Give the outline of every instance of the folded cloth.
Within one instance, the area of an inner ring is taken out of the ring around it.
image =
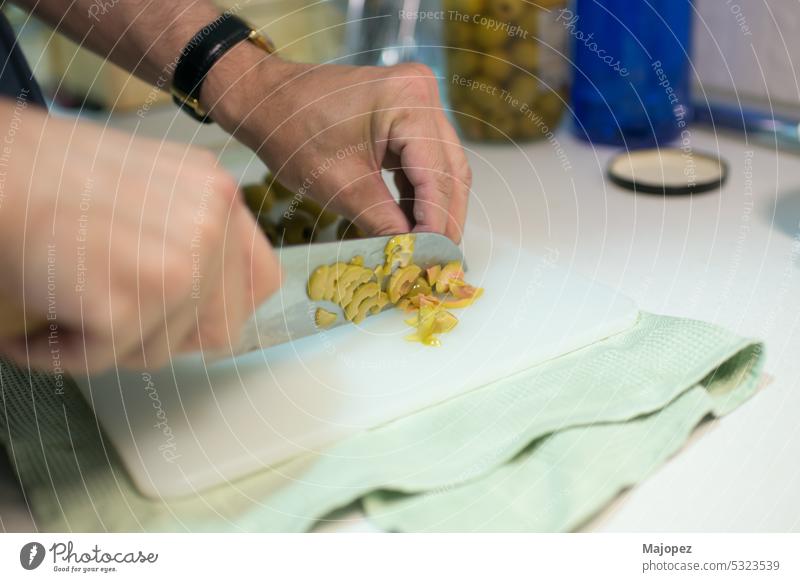
[[[7,363],[0,366],[1,405],[0,434],[40,529],[54,531],[306,531],[338,509],[361,499],[368,516],[385,529],[469,531],[490,530],[564,531],[576,528],[603,508],[617,493],[643,479],[684,444],[692,430],[706,416],[721,416],[733,410],[755,392],[763,360],[762,345],[701,321],[642,314],[634,327],[615,336],[409,416],[350,437],[320,453],[305,455],[257,474],[178,500],[151,500],[138,495],[76,387],[67,381],[62,387],[51,377],[21,370]]]

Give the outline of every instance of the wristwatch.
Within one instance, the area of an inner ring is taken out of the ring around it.
[[[229,50],[242,41],[248,41],[269,54],[275,53],[275,47],[269,38],[260,33],[244,21],[229,12],[225,13],[204,27],[193,36],[181,52],[176,64],[170,89],[174,102],[193,118],[204,123],[211,123],[212,121],[200,103],[199,98],[204,80],[215,63]]]

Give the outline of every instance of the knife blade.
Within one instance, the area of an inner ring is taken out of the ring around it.
[[[245,325],[237,343],[224,353],[216,352],[211,356],[216,359],[241,355],[298,339],[317,333],[319,329],[315,323],[315,311],[320,307],[338,314],[336,321],[326,330],[349,322],[343,317],[341,308],[331,302],[310,300],[307,293],[307,283],[310,276],[317,267],[342,262],[347,262],[357,256],[363,257],[365,267],[375,268],[385,262],[385,246],[392,236],[384,236],[343,241],[286,247],[278,251],[282,270],[282,284],[280,289],[255,310],[254,314]],[[432,233],[415,233],[413,262],[423,268],[452,261],[463,261],[461,249],[447,237]]]

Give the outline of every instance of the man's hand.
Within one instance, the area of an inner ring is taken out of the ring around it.
[[[24,303],[27,322],[44,324],[32,337],[0,340],[0,352],[42,369],[52,368],[56,357],[62,368],[79,373],[115,365],[152,369],[163,365],[170,356],[182,351],[224,347],[235,341],[244,319],[279,285],[279,267],[275,256],[237,192],[236,182],[218,167],[214,155],[188,146],[142,139],[79,121],[52,118],[30,107],[22,112],[13,143],[0,214],[0,264],[3,268],[0,293],[9,301]],[[0,108],[4,120],[10,118],[12,103],[1,101]],[[58,324],[55,336],[50,335],[52,323]]]
[[[285,186],[306,192],[316,200],[351,219],[373,235],[410,230],[441,232],[458,241],[461,237],[470,185],[470,170],[456,134],[442,112],[436,81],[427,66],[408,64],[386,68],[309,65],[285,62],[274,54],[268,58],[249,42],[240,42],[214,64],[202,87],[201,101],[216,121],[247,145],[256,150]],[[96,0],[76,0],[66,3],[56,0],[17,0],[69,36],[149,81],[156,84],[172,71],[176,57],[195,33],[221,13],[211,0],[172,0],[168,2],[119,0],[98,19]],[[395,176],[403,199],[398,207],[380,176],[381,169],[397,170]]]
[[[266,59],[252,55],[257,49],[243,45],[224,56],[204,85],[202,97],[217,121],[260,155],[286,186],[306,194],[350,219],[372,235],[414,231],[442,232],[455,241],[461,240],[471,182],[470,169],[458,137],[443,112],[434,75],[425,65],[407,64],[386,68],[324,65],[318,66],[290,63],[273,56]],[[400,206],[395,202],[381,176],[381,169],[393,170],[401,196]]]

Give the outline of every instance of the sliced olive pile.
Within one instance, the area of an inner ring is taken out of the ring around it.
[[[431,346],[441,345],[437,335],[453,330],[459,320],[446,309],[466,307],[482,295],[484,290],[465,284],[461,262],[453,262],[424,269],[413,263],[414,234],[392,236],[385,248],[385,262],[373,269],[365,267],[361,257],[354,257],[351,261],[320,266],[312,273],[307,286],[308,297],[314,301],[329,301],[340,307],[346,320],[358,323],[369,315],[378,313],[387,305],[395,305],[415,314],[405,322],[417,329],[405,339]],[[315,314],[315,322],[320,329],[330,326],[336,321],[336,314],[319,307]]]

